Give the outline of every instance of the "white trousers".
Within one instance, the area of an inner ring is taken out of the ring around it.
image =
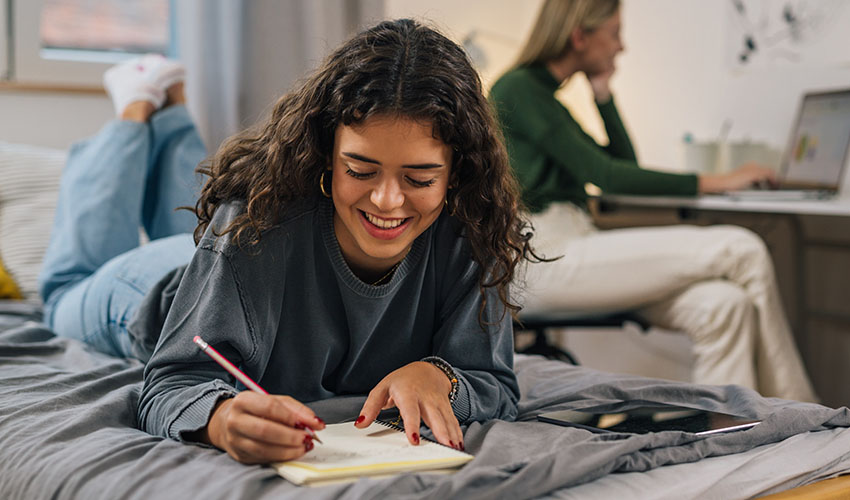
[[[593,224],[587,213],[572,204],[553,204],[548,210],[531,217],[535,235],[532,241],[536,251],[546,257],[564,256],[554,262],[526,264],[518,298],[528,311],[567,310],[590,312],[634,310],[655,326],[688,334],[694,345],[693,382],[709,384],[736,384],[755,389],[764,395],[803,401],[817,400],[797,350],[781,304],[771,258],[762,240],[749,230],[734,226],[697,227],[684,225],[653,228],[635,228],[600,231]]]

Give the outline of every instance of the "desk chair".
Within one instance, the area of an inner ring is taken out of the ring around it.
[[[576,365],[580,364],[573,354],[550,343],[546,333],[549,328],[589,327],[622,327],[627,323],[634,323],[643,331],[648,330],[650,326],[644,319],[631,312],[619,312],[604,314],[582,314],[574,312],[562,311],[554,312],[543,312],[519,313],[518,321],[514,321],[514,331],[532,331],[536,334],[533,344],[519,351],[524,354],[535,354],[542,355],[550,359],[564,361]]]

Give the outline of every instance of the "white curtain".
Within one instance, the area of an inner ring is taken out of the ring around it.
[[[215,151],[222,140],[260,119],[276,98],[284,93],[300,78],[317,65],[327,53],[352,34],[380,20],[384,11],[383,0],[173,0],[178,56],[186,66],[189,108],[210,151]]]

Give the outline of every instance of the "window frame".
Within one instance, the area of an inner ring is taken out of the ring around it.
[[[9,77],[9,59],[8,59],[10,47],[8,43],[9,39],[9,24],[8,20],[9,6],[9,0],[0,0],[0,81],[6,81]]]
[[[10,2],[12,19],[11,30],[4,40],[11,40],[11,50],[6,52],[11,55],[12,65],[6,77],[17,84],[89,86],[101,87],[103,73],[112,65],[137,55],[128,53],[115,53],[81,50],[49,49],[41,49],[40,28],[40,18],[44,0],[4,0]],[[170,42],[171,48],[175,45],[173,24],[173,16],[169,24]]]

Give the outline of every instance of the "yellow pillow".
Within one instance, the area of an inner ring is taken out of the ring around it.
[[[22,297],[20,291],[12,278],[3,267],[1,259],[0,261],[0,299],[21,299]]]

